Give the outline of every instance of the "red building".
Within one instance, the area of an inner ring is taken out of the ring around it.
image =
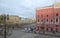
[[[39,26],[40,30],[41,30],[41,27],[43,27],[45,31],[51,31],[60,32],[60,3],[57,3],[53,5],[40,8],[37,8],[36,11],[36,28],[37,30]]]

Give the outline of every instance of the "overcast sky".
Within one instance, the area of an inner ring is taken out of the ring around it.
[[[35,12],[36,8],[41,7],[52,5],[54,2],[54,0],[0,0],[0,14],[4,13],[12,15],[17,15],[22,17],[26,17],[33,18],[35,17]],[[59,2],[60,0],[56,0]]]

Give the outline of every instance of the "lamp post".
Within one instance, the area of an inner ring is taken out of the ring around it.
[[[4,38],[6,38],[6,15],[2,16],[4,17]]]

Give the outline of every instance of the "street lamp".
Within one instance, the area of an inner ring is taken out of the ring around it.
[[[4,17],[4,38],[6,38],[6,15],[2,16]]]

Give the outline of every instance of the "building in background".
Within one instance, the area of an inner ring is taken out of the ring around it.
[[[6,23],[9,24],[19,24],[20,18],[19,16],[10,15],[6,17],[9,17],[6,19]]]
[[[55,31],[56,32],[60,32],[60,2],[58,3],[56,3],[53,5],[40,8],[37,8],[36,11],[36,29],[39,29],[39,27],[41,31],[42,30],[41,27],[43,27],[45,31],[51,31],[49,32]]]
[[[0,25],[4,25],[5,22],[6,26],[10,26],[8,27],[14,26],[18,26],[19,24],[20,19],[21,20],[19,16],[11,15],[2,14],[1,16],[0,14]],[[4,15],[6,17],[6,21],[4,21]]]
[[[0,15],[0,27],[2,24],[3,26],[5,22],[7,26],[10,27],[19,27],[24,25],[31,24],[35,23],[36,20],[31,18],[25,18],[14,15],[9,15],[4,14]],[[6,16],[6,21],[4,21],[4,16]]]
[[[29,24],[34,23],[37,21],[33,18],[34,19],[30,18],[21,18],[20,24],[21,23],[26,23],[28,24],[31,23]]]

